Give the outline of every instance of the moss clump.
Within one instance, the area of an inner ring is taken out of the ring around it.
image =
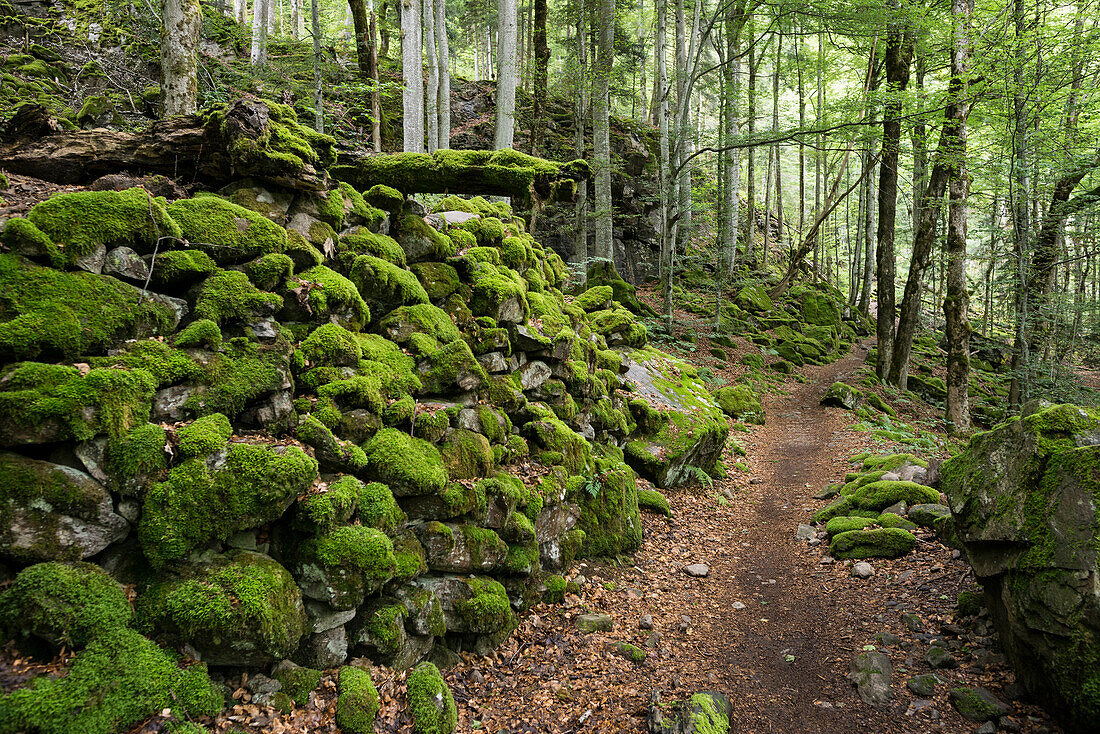
[[[67,262],[72,263],[102,247],[129,246],[141,253],[152,252],[161,237],[175,239],[183,236],[180,227],[168,213],[163,199],[153,197],[142,188],[134,188],[124,191],[83,191],[59,194],[34,206],[26,217],[61,249]]]
[[[315,167],[328,168],[335,160],[336,139],[319,133],[300,123],[292,106],[264,101],[269,113],[266,128],[254,138],[246,134],[232,136],[233,130],[226,113],[226,107],[208,114],[207,125],[234,139],[228,150],[233,165],[238,170],[264,179],[278,181],[297,178]]]
[[[411,272],[372,255],[362,255],[355,258],[349,271],[349,277],[361,294],[365,295],[370,303],[380,305],[380,313],[386,313],[391,309],[401,305],[411,305],[430,302],[428,296],[421,284]]]
[[[396,529],[406,520],[405,514],[398,505],[389,487],[379,482],[371,482],[361,486],[357,500],[357,518],[364,524],[370,527],[385,531]]]
[[[489,443],[485,436],[465,429],[456,429],[441,449],[442,458],[451,479],[471,479],[484,476],[491,471],[494,461],[493,453]]]
[[[671,508],[666,497],[658,491],[646,489],[637,489],[638,504],[639,508],[647,510],[670,517],[672,516]]]
[[[251,282],[261,289],[271,291],[279,289],[289,277],[293,276],[294,268],[294,262],[288,255],[280,253],[270,253],[259,257],[246,264],[245,270]]]
[[[632,644],[620,641],[614,641],[610,646],[612,651],[618,655],[636,664],[641,664],[646,660],[647,654],[644,650]],[[697,730],[701,732],[705,732],[705,730]]]
[[[41,676],[5,697],[0,706],[0,725],[7,731],[35,731],[44,734],[69,734],[74,731],[89,734],[112,734],[123,731],[164,710],[170,710],[180,718],[211,716],[221,709],[222,697],[210,682],[204,665],[193,665],[185,669],[179,667],[174,656],[132,630],[117,629],[95,638],[76,656],[67,675],[60,677]]]
[[[127,339],[170,333],[178,324],[178,316],[165,301],[142,296],[141,290],[111,277],[84,272],[62,272],[51,268],[38,266],[18,255],[0,254],[0,361],[13,361],[46,357],[70,360],[83,355],[101,353]]]
[[[324,535],[317,538],[311,553],[320,563],[331,568],[349,568],[361,573],[370,588],[379,588],[395,574],[396,566],[392,542],[382,531],[359,525],[351,525],[336,528]]]
[[[638,498],[635,473],[623,461],[622,453],[614,448],[597,445],[602,455],[597,455],[594,472],[589,476],[574,476],[567,482],[566,499],[579,505],[580,511],[577,527],[585,532],[584,541],[581,551],[584,556],[613,556],[631,552],[639,547],[641,542],[641,521],[638,509]]]
[[[168,461],[166,431],[159,425],[148,423],[134,427],[122,437],[108,441],[104,467],[110,476],[115,480],[117,489],[126,495],[133,484],[143,488],[144,480],[158,478],[167,467]]]
[[[441,309],[431,304],[420,304],[411,306],[404,306],[396,309],[379,322],[378,329],[391,340],[400,344],[407,343],[413,333],[425,334],[444,344],[449,343],[461,338],[461,333],[449,315]]]
[[[201,250],[187,249],[158,253],[152,264],[152,282],[164,285],[184,285],[212,274],[217,271],[217,265],[211,257]]]
[[[846,532],[862,529],[875,524],[875,520],[870,518],[847,516],[837,516],[828,520],[826,524],[826,531],[830,537]]]
[[[282,690],[292,701],[300,706],[307,706],[310,693],[316,689],[320,682],[323,671],[291,664],[277,666],[272,675],[282,686]]]
[[[410,269],[421,283],[432,302],[439,302],[456,292],[463,285],[456,269],[449,264],[436,262],[422,262],[411,265]]]
[[[198,319],[179,332],[173,341],[176,347],[202,347],[216,351],[221,345],[223,337],[220,329],[217,323],[209,319]]]
[[[614,295],[613,289],[609,285],[593,286],[581,294],[574,299],[573,304],[586,312],[590,312],[602,310],[607,308]]]
[[[315,329],[301,344],[294,357],[295,365],[300,371],[311,366],[325,365],[330,366],[355,366],[362,356],[362,348],[359,341],[352,332],[334,323],[329,323]]]
[[[452,734],[457,723],[457,710],[451,692],[444,681],[438,668],[429,661],[417,666],[409,676],[407,682],[408,705],[413,717],[413,730],[415,734]]]
[[[463,339],[456,339],[428,355],[426,371],[421,375],[422,388],[425,393],[444,394],[459,391],[466,392],[481,388],[488,380],[488,376],[484,368],[473,354],[468,344]]]
[[[469,577],[465,582],[468,594],[464,597],[454,601],[455,611],[462,623],[462,631],[474,634],[493,634],[509,628],[515,619],[505,588],[497,581],[484,577]]]
[[[246,321],[274,314],[282,305],[283,299],[276,294],[262,291],[255,287],[243,272],[223,270],[207,278],[199,290],[194,313],[197,318],[211,320],[220,325],[234,321]]]
[[[338,676],[338,691],[336,721],[341,730],[350,734],[370,734],[374,729],[374,722],[380,707],[378,693],[373,683],[369,671],[351,666],[345,666],[340,669]]]
[[[25,635],[30,634],[56,644],[81,649],[97,636],[112,633],[128,626],[132,613],[123,587],[97,566],[87,563],[68,564],[48,562],[31,566],[21,571],[9,588],[0,597],[0,616],[9,632],[18,631]]]
[[[225,446],[232,433],[232,427],[227,417],[220,413],[214,413],[198,419],[190,424],[177,430],[177,444],[181,454],[188,457],[205,456],[214,452]]]
[[[977,616],[985,605],[985,601],[984,594],[977,592],[965,591],[959,593],[957,597],[957,614],[961,617]]]
[[[47,258],[54,267],[62,267],[65,263],[65,257],[63,251],[55,245],[51,239],[34,225],[30,220],[24,217],[17,217],[8,221],[0,238],[0,242],[10,250],[29,257],[42,258]]]
[[[892,471],[900,468],[908,464],[927,468],[928,464],[925,460],[921,459],[910,453],[903,453],[899,454],[878,455],[867,457],[863,459],[862,468],[864,472],[877,470],[886,471]]]
[[[484,262],[479,262],[469,268],[468,279],[474,292],[469,305],[475,315],[488,316],[498,320],[520,323],[526,320],[530,313],[530,308],[526,298],[527,292],[527,283],[511,269]]]
[[[447,481],[447,472],[439,451],[430,443],[413,437],[396,429],[387,428],[380,431],[364,445],[369,464],[369,471],[380,481],[390,486],[394,494],[398,496],[437,494],[445,488]]]
[[[236,415],[255,399],[284,389],[289,377],[289,367],[281,348],[269,349],[243,338],[229,340],[202,368],[202,388],[194,392],[185,404],[185,408],[198,415],[220,412],[232,417]]]
[[[830,543],[830,555],[839,559],[895,558],[906,554],[915,546],[916,540],[912,533],[900,528],[879,528],[867,530],[854,530],[834,535]]]
[[[328,484],[323,490],[310,495],[297,503],[296,509],[300,524],[320,534],[327,533],[338,525],[346,523],[352,519],[358,506],[359,498],[364,486],[361,481],[351,476],[343,476]]]
[[[179,558],[213,538],[224,539],[241,530],[279,518],[293,499],[308,488],[316,475],[317,463],[299,448],[253,444],[235,443],[225,449],[224,460],[213,469],[204,459],[188,459],[171,470],[167,479],[154,485],[145,497],[139,533],[144,553],[155,567]]]
[[[764,411],[758,395],[748,385],[736,385],[719,388],[715,393],[715,398],[725,414],[737,420],[760,425],[764,424]]]
[[[358,255],[371,255],[387,261],[397,266],[402,267],[406,266],[406,254],[397,241],[387,235],[374,233],[360,227],[348,233],[341,235],[337,249],[337,255],[339,260],[349,266]]]
[[[0,377],[0,444],[37,443],[47,440],[87,440],[101,434],[118,439],[135,426],[148,422],[156,381],[150,373],[141,369],[132,370],[97,368],[82,374],[76,367],[25,362],[13,366]]]
[[[144,629],[154,629],[172,639],[191,644],[211,664],[259,664],[288,657],[296,648],[306,629],[306,620],[299,590],[293,578],[286,569],[267,556],[246,551],[235,551],[196,565],[179,568],[179,575],[154,582],[137,600],[136,611],[139,626]]]
[[[176,201],[168,207],[168,212],[179,225],[184,238],[194,247],[201,249],[219,263],[243,262],[268,254],[285,252],[287,245],[286,230],[259,214],[220,197],[207,195],[189,199]]]
[[[405,199],[401,192],[394,188],[383,184],[375,184],[367,191],[364,196],[367,202],[380,209],[391,213],[400,211],[403,207]]]
[[[370,320],[370,310],[353,283],[343,276],[324,266],[317,266],[288,279],[287,288],[292,293],[302,293],[298,299],[310,316],[311,320],[322,323],[332,321],[354,332],[360,331]]]
[[[543,577],[543,584],[545,588],[543,595],[543,602],[550,604],[558,604],[563,601],[568,585],[564,577],[554,574]]]
[[[852,503],[858,508],[870,510],[882,510],[903,500],[909,506],[920,504],[937,504],[940,500],[939,492],[931,488],[911,482],[880,480],[862,486],[855,490],[850,496]]]

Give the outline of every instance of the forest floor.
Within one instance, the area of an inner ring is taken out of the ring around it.
[[[827,545],[812,546],[795,539],[795,531],[822,503],[811,496],[852,469],[847,458],[862,451],[883,452],[844,410],[820,407],[819,401],[830,384],[855,373],[867,351],[865,345],[831,365],[805,368],[765,400],[767,423],[737,437],[745,443],[748,469],[708,487],[669,491],[673,518],[644,513],[644,545],[627,564],[581,562],[573,572],[583,589],[558,606],[537,606],[503,647],[490,658],[469,658],[445,674],[459,704],[459,732],[644,732],[652,692],[669,702],[706,689],[724,693],[733,701],[733,732],[831,733],[836,732],[974,732],[979,726],[962,718],[948,703],[947,691],[958,685],[982,685],[1005,700],[1013,700],[1014,676],[982,629],[964,629],[953,616],[958,592],[979,589],[964,561],[929,534],[922,534],[916,551],[896,561],[873,560],[876,574],[866,581],[851,576],[850,563],[827,561]],[[863,704],[846,677],[850,663],[869,644],[888,654],[893,665],[893,702],[882,711]],[[960,664],[956,669],[936,671],[945,681],[932,697],[922,699],[905,688],[908,677],[932,671],[923,659],[933,638],[952,649]],[[1058,731],[1041,710],[1014,701],[1012,723],[1025,733]],[[615,622],[612,631],[583,634],[574,620],[581,613],[609,614]],[[648,650],[645,662],[632,663],[610,649],[619,640]],[[698,562],[710,566],[706,578],[690,578],[682,569]],[[399,700],[378,721],[398,723]],[[897,635],[899,641],[887,646],[874,638],[883,631]],[[921,618],[912,630],[902,617],[909,612]],[[646,614],[652,618],[652,632],[643,628]]]

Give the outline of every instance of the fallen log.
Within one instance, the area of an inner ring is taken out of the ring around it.
[[[329,182],[324,167],[334,161],[335,140],[299,124],[291,107],[249,99],[238,99],[229,106],[202,115],[182,116],[159,121],[139,133],[102,129],[65,132],[41,105],[23,105],[0,131],[0,169],[65,185],[85,185],[104,175],[127,171],[135,175],[161,174],[177,180],[221,185],[242,177],[252,177],[283,187],[301,190],[324,190]]]

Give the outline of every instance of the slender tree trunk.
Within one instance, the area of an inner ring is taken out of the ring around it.
[[[517,22],[517,11],[516,0],[498,0],[498,56],[496,110],[494,134],[494,149],[513,148],[516,108],[516,93],[519,81]]]
[[[783,201],[782,172],[781,163],[781,146],[777,143],[774,147],[775,169],[775,193],[777,222],[776,243],[776,250],[782,257],[785,228]],[[773,94],[772,129],[774,134],[778,134],[779,126],[779,112],[780,68],[782,56],[783,33],[779,31],[776,35],[776,45],[775,64],[773,70]]]
[[[533,21],[534,70],[533,91],[532,154],[542,155],[545,148],[545,136],[547,123],[548,69],[550,54],[547,38],[547,0],[534,0]]]
[[[659,134],[660,210],[661,257],[661,274],[662,294],[665,306],[666,330],[671,331],[672,275],[671,271],[673,243],[671,218],[672,208],[672,186],[669,117],[669,100],[670,90],[667,69],[667,0],[656,0],[657,26],[655,43],[656,49],[658,91],[657,98],[657,113]]]
[[[598,0],[598,29],[594,76],[593,113],[593,156],[595,187],[595,234],[594,259],[614,262],[613,233],[613,218],[611,186],[610,131],[610,78],[613,64],[615,20],[615,0]]]
[[[369,48],[369,63],[368,76],[371,81],[372,138],[373,148],[376,153],[380,153],[382,149],[382,136],[381,132],[382,124],[381,91],[378,63],[378,47],[376,42],[377,32],[377,21],[372,0],[368,0],[369,18],[368,30]]]
[[[823,39],[824,34],[819,30],[817,38],[816,97],[817,98],[816,123],[819,128],[823,127],[824,121],[824,67],[825,57]],[[825,183],[825,177],[824,164],[825,156],[823,135],[817,135],[817,150],[815,154],[815,179],[814,202],[815,211],[820,212],[822,208],[822,195]],[[814,253],[814,271],[818,272],[820,265],[820,243],[815,238]]]
[[[436,45],[437,36],[435,28],[435,3],[446,0],[423,0],[422,11],[423,45],[426,57],[427,75],[425,109],[425,140],[428,152],[433,153],[438,148],[439,132],[439,69]]]
[[[861,224],[863,228],[863,240],[865,244],[864,262],[860,294],[857,308],[865,317],[870,318],[870,299],[876,264],[875,230],[876,214],[875,201],[876,203],[873,170],[866,170],[865,175],[866,199],[867,203],[865,218]],[[874,152],[873,147],[868,150],[868,160],[867,165],[874,166]]]
[[[290,4],[291,22],[291,37],[295,40],[299,40],[301,29],[301,10],[300,6],[301,0],[291,0]]]
[[[323,94],[321,69],[323,60],[321,49],[321,33],[319,7],[319,0],[311,0],[311,20],[313,60],[314,102],[315,128],[319,133],[323,133],[325,128],[324,119]]]
[[[378,54],[380,58],[388,58],[388,54],[390,42],[390,34],[386,19],[389,8],[389,4],[388,0],[383,0],[380,8],[378,21],[379,35],[379,49]]]
[[[747,181],[747,237],[745,245],[746,258],[751,262],[754,258],[757,216],[756,211],[756,194],[755,146],[747,148],[747,163],[746,167]],[[748,63],[748,79],[747,100],[748,104],[747,119],[748,134],[751,139],[756,131],[756,88],[758,63],[750,47]],[[748,34],[751,41],[755,41],[755,31],[754,14],[750,14],[748,26]]]
[[[883,120],[882,154],[879,169],[878,206],[878,226],[876,238],[877,306],[877,345],[876,372],[880,379],[885,379],[889,373],[891,382],[895,381],[890,369],[895,343],[895,235],[897,194],[902,102],[901,97],[908,83],[913,50],[912,37],[899,21],[893,21],[889,29],[884,60],[885,66],[888,101],[884,107]]]
[[[451,122],[451,92],[450,53],[447,29],[446,0],[435,0],[435,21],[434,25],[436,36],[437,61],[439,69],[438,94],[438,134],[437,149],[450,149]]]
[[[1013,68],[1014,99],[1012,180],[1013,222],[1014,247],[1018,268],[1018,281],[1016,291],[1016,330],[1012,362],[1013,379],[1010,385],[1009,403],[1013,410],[1028,398],[1029,346],[1027,340],[1027,323],[1031,315],[1028,309],[1027,261],[1029,256],[1031,181],[1030,176],[1029,123],[1027,111],[1028,90],[1023,79],[1028,53],[1027,27],[1028,19],[1025,0],[1015,0],[1013,10],[1016,62]]]
[[[586,0],[579,0],[576,28],[576,65],[574,111],[574,145],[576,158],[586,158],[587,148],[585,140],[585,130],[588,113],[587,107],[588,95],[586,80],[587,50],[587,15]],[[575,212],[575,257],[582,267],[587,268],[589,257],[588,244],[587,212],[588,180],[582,180],[578,184]]]
[[[946,257],[944,310],[947,347],[947,379],[946,422],[949,432],[966,433],[971,428],[968,398],[970,326],[968,316],[969,299],[966,282],[967,204],[969,177],[966,162],[967,128],[966,119],[970,104],[968,100],[970,4],[968,0],[952,0],[953,31],[952,76],[961,80],[956,111],[958,121],[951,164],[953,169],[948,187],[949,207],[945,253]]]
[[[741,31],[745,22],[744,3],[732,3],[728,12],[725,25],[726,57],[725,77],[727,92],[726,106],[723,117],[725,124],[726,144],[730,145],[740,134],[740,75]],[[737,257],[737,243],[740,227],[740,169],[739,150],[733,147],[725,155],[725,184],[724,221],[726,268],[727,279],[733,274]]]
[[[420,9],[421,5],[420,0],[400,0],[401,14],[401,33],[403,88],[403,152],[422,152],[424,148],[424,90]]]
[[[202,11],[198,0],[164,0],[162,10],[162,28],[160,60],[164,92],[164,117],[193,114],[197,109],[197,52],[202,24]]]
[[[806,129],[806,97],[803,71],[801,62],[800,51],[802,44],[801,36],[795,38],[795,63],[797,71],[797,85],[799,117],[799,129]],[[798,145],[799,157],[799,207],[798,230],[800,235],[804,232],[805,222],[806,182],[806,167],[805,146],[800,140]]]
[[[367,6],[367,0],[348,0],[353,23],[358,67],[363,78],[371,78],[371,58],[372,46],[371,21]]]
[[[255,0],[253,8],[253,16],[252,39],[250,58],[250,62],[252,66],[262,67],[266,65],[267,55],[267,17],[269,13],[271,0]]]

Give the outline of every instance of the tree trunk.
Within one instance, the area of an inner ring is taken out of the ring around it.
[[[403,152],[421,152],[425,149],[424,132],[424,82],[423,78],[421,24],[420,14],[421,0],[401,0],[401,34],[403,89]]]
[[[867,208],[862,224],[865,249],[861,289],[857,308],[865,317],[870,318],[870,299],[876,264],[875,216],[876,212],[875,205],[876,200],[873,174],[873,170],[867,170],[865,180]],[[868,165],[874,166],[874,149],[868,151]]]
[[[519,80],[517,37],[517,7],[516,0],[499,0],[498,5],[497,31],[498,35],[498,54],[496,108],[494,135],[494,149],[513,148],[516,108],[516,92]]]
[[[913,49],[912,35],[898,21],[893,21],[889,28],[886,52],[884,58],[888,100],[884,107],[881,163],[879,167],[878,210],[878,225],[876,237],[877,307],[877,344],[876,373],[881,380],[888,376],[895,345],[895,234],[899,155],[901,128],[902,95],[908,83]]]
[[[751,262],[754,258],[757,217],[756,213],[755,188],[756,179],[755,162],[755,147],[748,147],[747,152],[746,174],[747,178],[747,237],[745,245],[745,257]],[[755,132],[756,106],[756,87],[758,64],[750,47],[748,63],[747,116],[747,125],[748,135],[751,139]],[[754,15],[750,14],[748,25],[749,31],[749,38],[755,41],[755,30]]]
[[[301,0],[291,0],[290,4],[291,14],[291,35],[294,40],[298,40],[300,36],[301,24],[301,8],[300,6]]]
[[[424,47],[428,72],[426,87],[425,122],[425,136],[426,146],[429,153],[433,152],[438,148],[439,130],[439,70],[436,46],[437,35],[435,28],[435,3],[446,0],[423,0],[422,13]]]
[[[315,129],[320,133],[324,132],[324,118],[323,95],[321,67],[323,62],[321,48],[321,31],[319,9],[319,0],[311,0],[311,13],[312,47],[313,53],[312,64],[313,68]]]
[[[533,42],[534,68],[533,91],[532,147],[532,154],[538,156],[544,153],[547,118],[546,104],[548,93],[548,68],[550,52],[547,42],[547,0],[534,0],[533,17]]]
[[[587,96],[586,73],[587,58],[586,5],[585,0],[580,0],[575,30],[576,34],[576,64],[574,114],[574,147],[577,158],[585,159],[587,152],[585,133],[587,117]],[[578,183],[575,210],[575,258],[586,273],[589,258],[588,245],[587,211],[587,197],[588,191],[587,180]]]
[[[661,275],[662,295],[665,305],[666,329],[671,330],[671,318],[672,288],[671,267],[673,243],[671,233],[672,186],[669,119],[669,97],[670,91],[667,70],[667,0],[656,0],[657,26],[655,44],[658,91],[656,96],[659,137],[659,198],[661,250]]]
[[[252,32],[252,38],[250,58],[251,65],[261,67],[266,66],[267,54],[267,20],[270,10],[271,0],[256,0],[253,7]]]
[[[947,347],[947,377],[946,422],[949,432],[966,433],[971,428],[968,398],[970,325],[968,318],[969,299],[966,282],[967,204],[969,177],[966,162],[967,129],[966,120],[970,104],[966,97],[968,91],[970,6],[968,0],[952,0],[953,32],[952,76],[961,80],[956,107],[957,123],[951,163],[953,170],[950,175],[948,225],[945,248],[946,259],[944,312]]]
[[[744,3],[732,3],[726,18],[726,55],[727,65],[725,73],[727,93],[725,116],[726,145],[730,145],[740,134],[740,109],[739,105],[740,83],[740,71],[741,31],[745,22]],[[726,186],[724,208],[724,229],[726,240],[724,247],[726,258],[726,278],[732,277],[737,257],[737,242],[740,226],[740,169],[739,150],[733,147],[725,155],[725,178]]]
[[[369,4],[369,26],[368,30],[370,51],[369,58],[370,62],[368,75],[371,81],[372,141],[374,151],[379,154],[382,150],[382,132],[381,85],[379,75],[377,36],[377,21],[372,0],[368,0]]]
[[[613,237],[613,217],[611,187],[610,128],[610,77],[613,63],[615,19],[615,0],[598,0],[598,29],[594,76],[593,111],[593,158],[595,197],[594,227],[595,231],[594,259],[614,262]]]
[[[775,185],[777,228],[775,241],[777,254],[782,256],[785,229],[784,218],[781,160],[781,146],[777,143],[774,147],[775,169]],[[776,36],[776,44],[775,65],[773,69],[773,96],[772,127],[773,133],[778,134],[779,124],[779,91],[780,67],[782,56],[782,47],[783,35],[780,31]]]
[[[371,78],[371,58],[373,39],[371,31],[371,20],[367,8],[367,0],[348,0],[353,23],[358,68],[362,77],[366,79]]]
[[[435,42],[436,48],[439,78],[438,89],[438,134],[437,149],[450,149],[451,121],[451,95],[450,52],[447,29],[446,0],[435,0],[435,21],[434,25],[436,36]]]
[[[164,116],[171,116],[194,114],[197,109],[197,49],[202,27],[202,11],[198,0],[164,0],[162,10],[163,18],[160,61],[164,92]]]
[[[1029,359],[1027,336],[1027,322],[1031,315],[1028,309],[1028,291],[1030,286],[1026,279],[1030,229],[1030,212],[1031,186],[1029,164],[1029,121],[1027,115],[1028,90],[1024,82],[1025,66],[1027,62],[1027,12],[1024,0],[1015,0],[1013,10],[1015,33],[1015,63],[1013,67],[1014,102],[1013,131],[1014,148],[1012,164],[1013,184],[1013,223],[1014,245],[1019,277],[1016,290],[1016,330],[1012,362],[1012,377],[1009,396],[1010,408],[1016,408],[1029,397],[1027,376]]]

